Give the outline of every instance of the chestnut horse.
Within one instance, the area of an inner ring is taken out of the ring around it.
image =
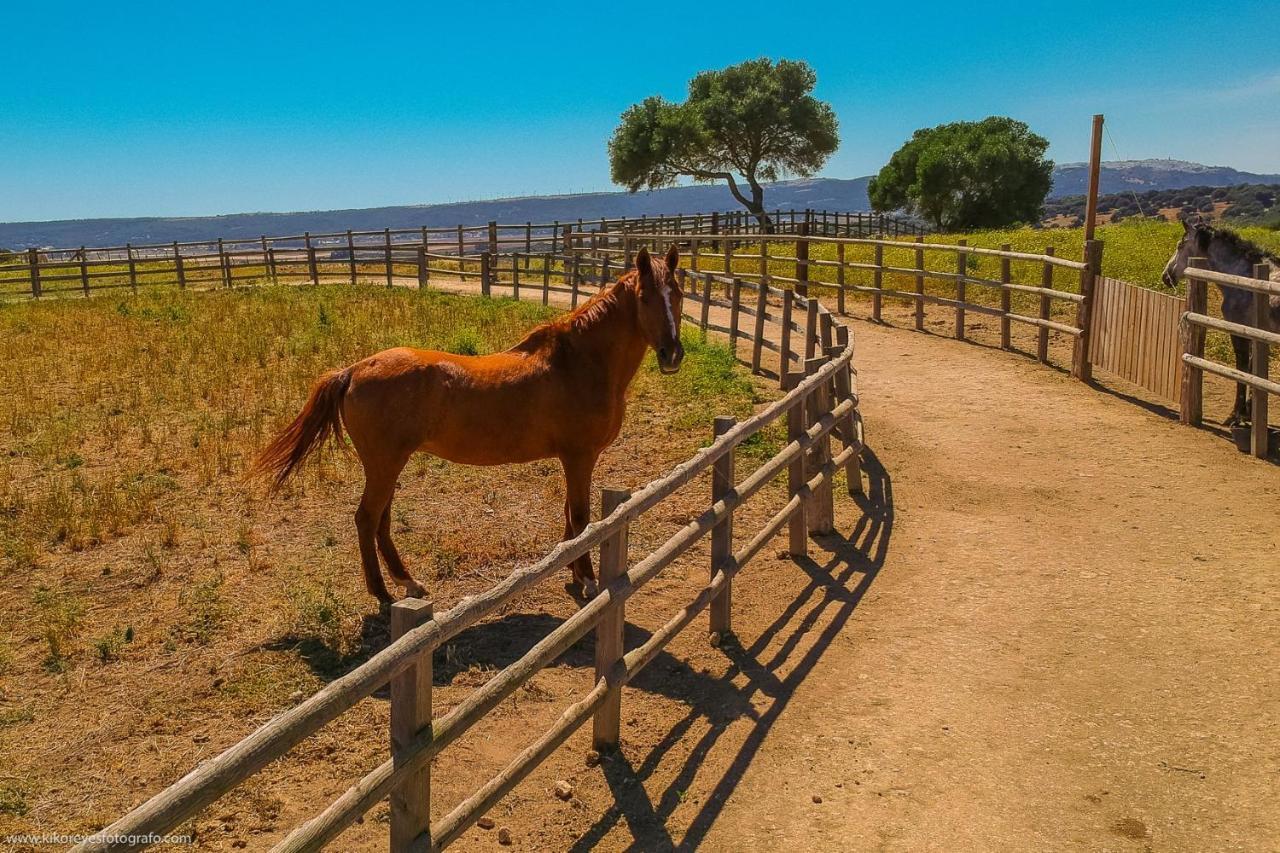
[[[401,347],[387,350],[319,378],[300,414],[261,453],[255,466],[279,487],[327,440],[341,441],[344,426],[363,466],[366,484],[355,518],[366,588],[383,603],[392,600],[383,581],[377,556],[380,551],[391,577],[412,596],[425,596],[425,589],[409,575],[391,537],[391,503],[398,476],[414,452],[426,452],[459,464],[497,465],[557,457],[562,464],[566,486],[564,538],[576,537],[590,521],[590,480],[599,454],[616,439],[623,421],[627,390],[649,346],[655,350],[663,373],[677,372],[685,354],[678,334],[683,296],[675,276],[679,258],[674,245],[661,262],[640,248],[633,269],[573,312],[536,328],[510,350],[485,356],[467,356]],[[597,592],[589,554],[571,564],[572,577],[586,598]]]

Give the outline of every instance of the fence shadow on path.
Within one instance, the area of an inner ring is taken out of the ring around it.
[[[836,636],[841,632],[886,560],[894,522],[892,479],[869,447],[863,452],[863,467],[868,483],[867,495],[856,500],[863,513],[849,533],[814,537],[818,559],[804,557],[793,561],[808,577],[808,584],[748,647],[727,643],[722,650],[732,663],[724,677],[710,681],[710,692],[691,690],[690,710],[635,767],[620,751],[608,756],[601,766],[616,803],[569,849],[574,852],[592,850],[620,820],[626,822],[635,850],[693,850],[701,844],[763,743],[773,725]],[[729,724],[745,714],[755,719],[750,732],[677,844],[666,824],[705,760]],[[664,757],[702,717],[711,727],[693,748],[676,776],[654,803],[642,784],[657,769]],[[828,622],[816,639],[796,657],[800,644],[823,617]],[[754,708],[751,700],[758,693],[772,701],[762,712]],[[747,687],[737,688],[732,681],[740,675],[748,680]],[[781,641],[765,660],[763,656],[778,637]],[[789,667],[785,677],[776,675],[783,667]]]

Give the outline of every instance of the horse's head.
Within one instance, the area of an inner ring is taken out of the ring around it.
[[[677,248],[673,244],[662,261],[653,259],[645,248],[640,249],[635,258],[640,326],[647,343],[655,350],[659,366],[663,373],[673,373],[679,370],[684,354],[680,338],[680,327],[683,295],[676,277],[679,259]]]
[[[1183,218],[1184,233],[1162,273],[1162,279],[1165,285],[1171,288],[1175,287],[1179,278],[1181,278],[1191,258],[1205,256],[1213,235],[1212,229],[1198,216]]]

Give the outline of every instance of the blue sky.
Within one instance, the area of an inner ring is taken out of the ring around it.
[[[755,3],[539,4],[312,3],[181,4],[60,2],[11,4],[4,14],[5,47],[0,57],[0,221],[359,207],[610,189],[605,143],[625,107],[655,92],[678,100],[693,73],[762,55],[806,60],[818,71],[818,95],[832,103],[841,123],[842,145],[822,174],[848,178],[875,172],[916,127],[1003,113],[1023,120],[1052,141],[1050,153],[1059,163],[1085,159],[1091,114],[1108,116],[1106,159],[1167,157],[1280,173],[1280,11],[1275,2],[941,3]]]

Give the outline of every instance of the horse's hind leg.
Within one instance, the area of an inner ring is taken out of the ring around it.
[[[391,519],[391,501],[389,500],[383,512],[377,531],[377,546],[394,581],[406,589],[406,595],[425,599],[427,595],[426,589],[410,575],[405,566],[391,537],[390,523]]]
[[[378,559],[377,541],[379,529],[384,513],[389,506],[399,469],[390,470],[365,464],[366,483],[363,496],[355,514],[355,521],[358,534],[362,565],[367,591],[385,604],[395,601],[384,584]]]
[[[1249,412],[1246,401],[1246,387],[1244,383],[1237,382],[1235,403],[1231,412],[1224,424],[1229,426],[1246,423],[1249,419]],[[1248,338],[1233,335],[1231,338],[1237,370],[1249,373],[1251,360],[1251,344]]]
[[[590,521],[590,500],[591,480],[596,458],[593,454],[562,459],[566,483],[565,519],[565,540],[573,538],[582,532]],[[580,585],[582,593],[586,598],[593,598],[598,591],[591,559],[589,552],[573,562],[570,567],[573,579]]]

